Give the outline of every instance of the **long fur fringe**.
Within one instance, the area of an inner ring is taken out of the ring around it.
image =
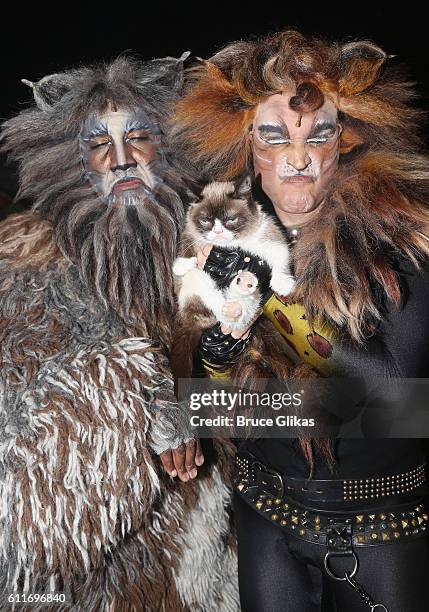
[[[22,112],[3,126],[2,147],[20,166],[21,195],[34,201],[34,212],[8,217],[0,226],[0,610],[12,610],[9,594],[65,593],[66,603],[32,603],[35,612],[59,610],[70,612],[208,611],[238,612],[236,548],[230,519],[232,443],[215,442],[211,462],[208,454],[196,480],[179,484],[166,475],[152,450],[155,432],[178,414],[168,356],[174,301],[171,271],[184,212],[182,200],[187,188],[162,135],[159,159],[162,175],[149,200],[129,213],[108,210],[85,181],[77,142],[83,120],[91,112],[102,112],[108,99],[125,108],[145,108],[150,119],[163,127],[176,92],[163,60],[144,65],[123,56],[111,65],[77,70],[44,81],[46,91],[36,87],[41,107]],[[15,610],[27,608],[28,604],[15,604]]]

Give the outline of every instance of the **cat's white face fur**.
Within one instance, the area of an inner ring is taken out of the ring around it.
[[[202,200],[192,205],[188,213],[188,230],[197,241],[216,246],[228,246],[239,237],[243,237],[255,230],[259,222],[258,208],[251,198],[250,184],[245,183],[243,188],[234,186],[233,182],[214,182],[207,185],[202,192]]]
[[[235,235],[232,231],[225,227],[220,219],[216,218],[212,227],[205,235],[207,241],[214,245],[228,245],[234,239]],[[236,220],[230,222],[232,225]]]

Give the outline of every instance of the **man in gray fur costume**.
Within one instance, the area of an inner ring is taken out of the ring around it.
[[[10,216],[0,224],[0,610],[20,609],[32,594],[32,610],[114,611],[238,610],[235,545],[229,522],[229,470],[233,449],[215,442],[196,478],[183,482],[172,479],[162,468],[157,455],[193,440],[186,419],[176,404],[168,358],[171,322],[174,316],[172,264],[184,215],[182,201],[187,190],[173,154],[168,148],[167,124],[170,110],[182,82],[183,56],[142,63],[123,57],[109,65],[79,69],[47,77],[32,85],[36,104],[3,124],[2,148],[20,167],[20,196],[33,200],[33,211]]]

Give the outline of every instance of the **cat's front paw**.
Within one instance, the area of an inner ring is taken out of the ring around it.
[[[222,315],[229,318],[234,319],[238,319],[241,315],[243,310],[240,302],[233,300],[225,300],[224,304],[222,308]]]
[[[192,269],[196,268],[197,264],[197,257],[193,257],[187,258],[181,257],[175,259],[173,266],[173,271],[174,275],[178,276],[182,276]]]
[[[270,286],[273,291],[281,295],[288,295],[294,289],[295,285],[295,279],[290,275],[283,273],[274,273],[271,279]]]

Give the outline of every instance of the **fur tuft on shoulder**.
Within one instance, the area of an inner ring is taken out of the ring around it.
[[[5,260],[13,267],[18,268],[24,265],[27,270],[44,270],[63,257],[53,239],[53,232],[51,224],[31,212],[12,214],[0,224],[0,257]]]
[[[297,273],[297,287],[292,298],[302,300],[309,315],[319,312],[341,326],[345,326],[355,340],[360,341],[369,329],[370,323],[380,317],[379,307],[374,300],[374,287],[378,286],[388,299],[400,303],[399,275],[394,270],[394,261],[399,255],[408,258],[418,267],[422,257],[429,256],[429,211],[427,205],[429,190],[429,174],[426,157],[419,155],[408,155],[373,151],[340,168],[333,187],[328,195],[318,216],[304,228],[293,254]]]

